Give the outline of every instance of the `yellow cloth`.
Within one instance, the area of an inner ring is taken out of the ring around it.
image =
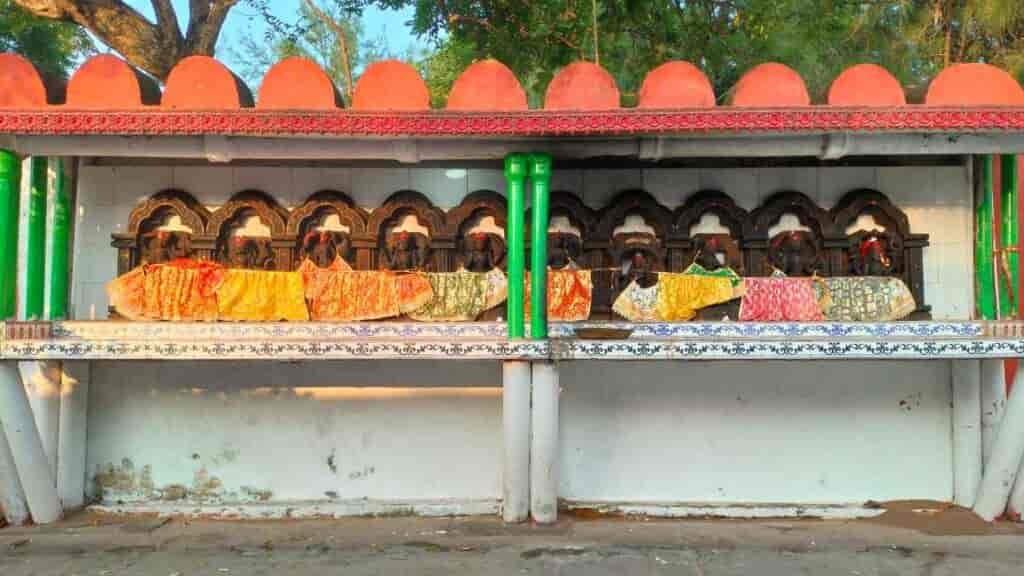
[[[217,291],[217,304],[220,319],[232,321],[305,321],[309,319],[305,303],[302,276],[299,272],[288,272],[236,269],[229,269],[225,273],[223,282]]]
[[[699,309],[731,300],[742,296],[742,290],[734,289],[731,278],[669,273],[658,273],[656,315],[659,321],[690,321]]]

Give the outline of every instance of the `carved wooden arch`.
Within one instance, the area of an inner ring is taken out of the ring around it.
[[[228,202],[215,211],[209,221],[207,228],[208,234],[219,237],[224,232],[223,228],[226,224],[234,222],[240,212],[248,209],[254,211],[259,217],[261,221],[271,229],[272,237],[285,236],[288,218],[288,212],[275,201],[270,195],[258,190],[247,190],[238,193],[231,197]]]
[[[730,196],[718,190],[701,190],[688,197],[684,204],[676,209],[673,213],[673,231],[672,236],[676,238],[690,238],[690,231],[702,218],[706,214],[713,214],[719,218],[721,224],[730,231],[732,237],[738,241],[743,235],[743,228],[749,214],[746,210],[736,204]]]
[[[466,196],[459,205],[449,210],[446,215],[447,225],[447,233],[455,239],[455,253],[451,263],[455,266],[465,266],[469,255],[470,248],[467,244],[467,226],[476,216],[489,216],[493,218],[496,226],[504,230],[507,226],[507,203],[503,196],[492,190],[477,190]],[[507,249],[505,239],[500,235],[488,232],[486,241],[491,261],[494,266],[504,266]]]
[[[239,222],[239,217],[245,212],[250,210],[256,214],[263,224],[270,228],[271,238],[250,239],[249,243],[254,244],[253,250],[259,261],[251,266],[255,268],[263,269],[290,270],[292,264],[291,243],[286,235],[288,212],[269,195],[259,190],[245,190],[234,195],[212,215],[207,227],[208,235],[214,238],[212,257],[225,264],[230,264],[229,255],[231,248],[228,244],[231,228]]]
[[[415,214],[421,225],[428,229],[432,238],[445,235],[447,230],[444,212],[435,206],[424,194],[411,190],[403,190],[390,195],[382,205],[371,213],[367,225],[367,234],[382,241],[387,234],[387,225],[394,224],[397,217],[409,214]]]
[[[471,193],[462,200],[459,205],[449,210],[446,215],[447,229],[449,235],[456,236],[461,236],[464,232],[463,228],[466,223],[476,216],[481,215],[494,217],[495,225],[504,229],[507,223],[507,206],[506,199],[495,191],[487,190],[479,190]]]
[[[211,217],[210,213],[192,196],[183,190],[175,189],[168,189],[155,194],[138,206],[131,212],[128,226],[128,233],[133,236],[137,236],[141,232],[146,232],[145,227],[154,219],[168,212],[172,212],[180,218],[183,225],[189,227],[195,236],[203,235],[207,228],[207,223]]]
[[[349,227],[349,235],[354,236],[365,236],[368,216],[364,210],[356,206],[350,197],[341,192],[332,190],[322,190],[313,194],[289,214],[286,227],[286,234],[301,238],[308,227],[310,221],[317,217],[333,212],[338,215],[340,223]]]
[[[905,213],[890,201],[888,197],[876,190],[868,189],[856,189],[845,194],[830,212],[838,232],[846,234],[845,230],[862,215],[867,214],[871,215],[877,223],[891,233],[896,233],[905,238],[911,235],[909,220]]]
[[[565,216],[571,224],[579,229],[583,243],[593,239],[597,231],[599,219],[597,212],[585,205],[581,199],[572,192],[561,190],[551,192],[549,196],[549,220],[559,216]],[[525,222],[525,229],[527,244],[530,239],[532,219],[532,207],[526,211]]]
[[[627,216],[634,214],[640,214],[648,225],[654,229],[658,240],[664,243],[672,230],[673,219],[671,211],[660,203],[651,195],[644,190],[636,189],[630,189],[617,194],[601,212],[597,232],[597,237],[603,240],[612,240],[614,229],[626,221]]]
[[[767,239],[769,230],[787,213],[795,214],[800,223],[812,230],[819,240],[836,235],[834,228],[831,215],[826,211],[818,206],[811,198],[804,194],[796,191],[784,191],[772,195],[758,208],[749,215],[744,228],[744,238],[749,239]]]

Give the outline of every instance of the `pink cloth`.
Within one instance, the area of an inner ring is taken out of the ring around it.
[[[824,318],[814,286],[815,280],[809,278],[777,277],[753,278],[749,277],[744,279],[746,291],[741,303],[740,314],[740,321],[767,322],[789,321],[793,322],[822,321]]]

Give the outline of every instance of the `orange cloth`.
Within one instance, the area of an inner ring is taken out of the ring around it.
[[[214,321],[218,318],[217,301],[217,291],[224,279],[224,267],[213,262],[179,259],[169,263],[141,266],[110,282],[106,288],[112,304],[118,312],[127,318],[135,320],[205,321]]]
[[[572,322],[587,320],[590,315],[592,300],[593,285],[590,270],[549,270],[547,272],[547,298],[548,320]],[[526,273],[524,292],[524,314],[529,319],[530,313],[531,286],[529,273]]]
[[[388,271],[354,271],[340,259],[327,268],[320,268],[307,259],[298,269],[303,278],[311,319],[323,321],[350,321],[378,319],[396,316],[419,308],[432,298],[432,290],[428,279],[419,273],[399,274]]]

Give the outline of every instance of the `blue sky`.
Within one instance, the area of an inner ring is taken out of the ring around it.
[[[369,37],[376,37],[383,34],[391,50],[397,53],[404,53],[410,46],[419,45],[406,23],[412,16],[412,9],[397,11],[369,8],[362,17],[365,34]],[[218,43],[218,58],[231,67],[231,57],[224,49],[244,35],[261,38],[267,26],[256,10],[241,2],[230,11]],[[293,22],[301,0],[268,0],[275,16],[286,22]],[[149,18],[153,18],[152,3],[148,0],[127,0],[127,3]],[[173,0],[183,30],[187,26],[188,8],[188,0]]]

